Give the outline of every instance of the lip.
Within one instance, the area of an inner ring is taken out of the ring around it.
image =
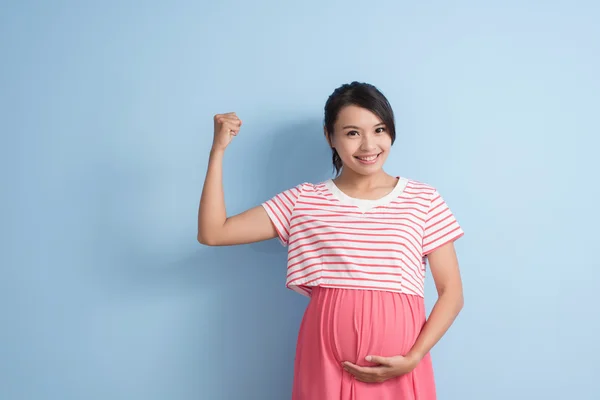
[[[364,165],[370,165],[375,164],[378,160],[379,156],[383,153],[379,153],[375,154],[365,155],[358,156],[354,156],[355,159],[360,163]],[[377,156],[372,160],[366,161],[359,158],[360,157],[371,157],[373,156]]]

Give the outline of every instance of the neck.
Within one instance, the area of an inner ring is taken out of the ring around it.
[[[341,174],[333,180],[337,184],[348,187],[352,187],[360,189],[381,186],[385,182],[391,178],[393,178],[382,169],[375,173],[370,175],[362,175],[355,172],[349,169],[347,170],[343,168]]]

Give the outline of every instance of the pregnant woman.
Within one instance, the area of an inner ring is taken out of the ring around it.
[[[324,182],[299,184],[240,214],[228,217],[225,208],[222,180],[222,162],[225,149],[240,130],[242,123],[235,113],[216,115],[213,145],[198,213],[198,239],[201,244],[216,246],[243,244],[278,238],[288,251],[286,286],[310,299],[298,333],[292,400],[435,400],[436,392],[430,351],[450,327],[463,306],[462,283],[453,242],[464,234],[451,210],[435,187],[397,174],[390,175],[382,169],[396,138],[393,110],[385,96],[371,84],[354,82],[337,88],[325,103],[324,134],[331,149],[335,177]],[[427,319],[424,302],[424,279],[428,264],[439,296]]]

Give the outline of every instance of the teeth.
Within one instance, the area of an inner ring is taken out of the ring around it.
[[[377,157],[377,155],[373,155],[375,156],[365,157],[357,157],[360,159],[364,161],[371,161],[376,159]]]

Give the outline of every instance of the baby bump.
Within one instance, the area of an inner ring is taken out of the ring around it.
[[[394,356],[406,354],[411,348],[418,336],[425,319],[425,312],[423,298],[412,295],[373,290],[357,290],[315,287],[312,292],[311,299],[304,316],[298,341],[297,356],[307,362],[320,364],[328,360],[341,365],[341,361],[349,361],[363,365],[370,365],[363,359],[368,355]]]

